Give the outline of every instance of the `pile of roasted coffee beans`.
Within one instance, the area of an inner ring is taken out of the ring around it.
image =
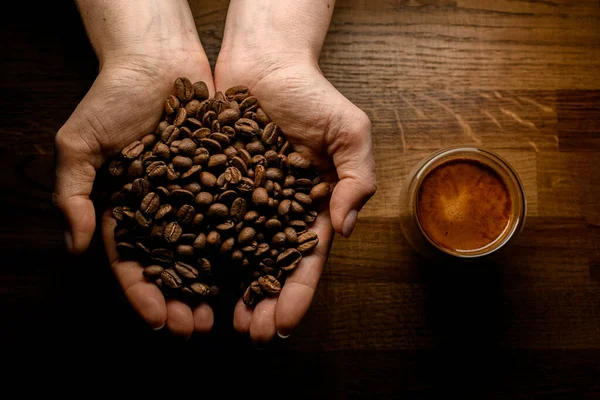
[[[110,184],[115,186],[110,197],[112,212],[117,224],[114,232],[118,251],[122,259],[139,261],[144,267],[144,276],[156,284],[167,297],[176,297],[192,306],[216,296],[226,284],[233,282],[246,305],[253,306],[264,297],[277,295],[281,290],[287,276],[318,243],[317,234],[308,228],[317,217],[317,206],[329,197],[332,187],[329,183],[321,181],[310,160],[295,150],[276,124],[269,119],[247,87],[235,86],[210,98],[206,84],[181,77],[175,81],[173,94],[165,100],[164,117],[153,132],[128,145],[107,163]]]

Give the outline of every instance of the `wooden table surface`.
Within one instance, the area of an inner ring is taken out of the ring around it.
[[[95,79],[98,65],[72,2],[46,2],[36,6],[20,1],[14,18],[2,24],[0,183],[2,268],[0,278],[3,347],[30,358],[22,372],[43,371],[55,356],[82,364],[102,357],[132,363],[139,359],[202,360],[194,364],[210,378],[223,368],[238,382],[255,382],[267,375],[273,388],[287,389],[286,397],[333,398],[373,397],[391,398],[435,392],[486,395],[490,398],[599,398],[600,394],[600,6],[597,0],[459,0],[338,0],[320,62],[325,76],[345,95],[371,117],[379,190],[361,213],[352,238],[337,237],[311,309],[293,336],[260,352],[231,330],[231,315],[223,309],[211,336],[183,342],[147,329],[127,303],[107,264],[100,241],[96,237],[88,253],[78,258],[68,256],[63,247],[61,219],[51,204],[54,168],[53,138]],[[424,262],[408,246],[399,225],[400,186],[409,169],[426,154],[445,146],[459,143],[487,147],[510,160],[523,180],[529,209],[525,229],[516,243],[495,261],[467,269]],[[219,50],[228,1],[190,1],[200,35],[213,66]]]

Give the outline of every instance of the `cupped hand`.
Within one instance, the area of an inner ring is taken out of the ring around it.
[[[221,51],[215,70],[215,80],[216,90],[225,92],[227,88],[237,85],[246,85],[259,100],[263,110],[281,129],[297,150],[309,156],[324,179],[335,183],[328,210],[321,212],[311,228],[319,237],[319,242],[312,254],[304,258],[296,269],[289,275],[279,297],[264,299],[252,309],[246,306],[241,300],[237,303],[234,314],[234,327],[241,332],[248,333],[253,341],[259,343],[269,342],[277,333],[280,337],[287,337],[300,322],[310,306],[332,243],[334,231],[346,237],[352,233],[360,210],[376,190],[375,166],[372,153],[371,124],[366,114],[341,94],[322,74],[316,62],[299,62],[293,55],[270,62],[268,57],[235,55]]]
[[[180,54],[171,52],[163,57],[138,56],[132,57],[121,57],[105,63],[89,91],[56,135],[55,142],[57,160],[54,202],[64,215],[68,224],[65,239],[66,246],[74,254],[82,253],[89,245],[96,226],[94,205],[90,199],[97,171],[109,156],[146,134],[153,132],[162,115],[165,99],[172,91],[176,77],[185,76],[194,81],[203,81],[208,85],[210,93],[214,92],[211,70],[204,51],[187,51]],[[108,257],[114,273],[131,305],[150,326],[156,329],[166,326],[173,334],[189,337],[194,331],[207,332],[213,327],[213,313],[208,305],[203,304],[193,310],[182,302],[175,300],[166,301],[158,287],[143,278],[141,265],[136,262],[119,260],[113,232],[116,222],[110,213],[105,213],[101,221],[103,237]]]

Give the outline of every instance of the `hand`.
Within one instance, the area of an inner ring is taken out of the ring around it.
[[[133,54],[128,48],[102,55],[100,73],[89,91],[57,134],[55,140],[57,160],[54,202],[65,215],[69,228],[65,235],[66,246],[72,253],[81,253],[87,249],[96,226],[94,206],[89,197],[94,183],[96,172],[110,155],[121,150],[124,146],[148,133],[153,132],[161,117],[165,99],[172,91],[175,79],[180,76],[189,77],[193,82],[201,80],[208,84],[211,95],[214,91],[210,66],[201,46],[191,46],[183,50],[172,48],[165,52],[160,49],[164,42],[144,44],[148,50],[145,54]],[[213,311],[204,303],[194,310],[181,302],[173,300],[166,301],[159,288],[143,279],[141,264],[119,260],[113,232],[116,222],[110,213],[105,213],[102,219],[102,231],[108,258],[116,277],[131,305],[150,326],[156,329],[166,325],[174,334],[189,337],[193,331],[208,332],[213,326]]]
[[[309,156],[324,179],[330,181],[338,181],[332,193],[329,209],[319,214],[311,229],[318,233],[319,243],[312,254],[302,259],[301,263],[289,276],[278,298],[263,299],[253,310],[239,300],[234,311],[234,328],[249,335],[254,342],[269,342],[277,333],[282,337],[287,337],[300,322],[310,305],[329,252],[333,237],[333,229],[347,238],[356,224],[357,214],[377,188],[370,132],[371,126],[368,116],[348,100],[327,81],[314,61],[299,61],[303,56],[295,54],[280,54],[272,58],[264,53],[250,51],[233,53],[221,50],[215,71],[216,90],[223,91],[234,85],[246,85],[259,100],[262,108],[273,121],[278,124],[295,147]],[[281,60],[294,60],[289,63]]]

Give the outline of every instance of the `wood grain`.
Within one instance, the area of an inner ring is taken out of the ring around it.
[[[215,330],[208,336],[181,342],[163,332],[151,332],[130,307],[108,267],[99,237],[95,237],[89,251],[81,257],[68,256],[63,247],[62,219],[51,203],[54,174],[54,136],[92,84],[99,67],[72,2],[20,3],[22,19],[8,21],[0,28],[4,59],[0,66],[0,169],[0,249],[3,255],[0,282],[0,307],[4,320],[0,334],[9,344],[5,361],[17,373],[49,373],[56,358],[77,366],[93,365],[90,360],[120,360],[130,354],[127,365],[145,371],[149,362],[171,365],[192,359],[212,360],[194,364],[190,370],[210,383],[225,375],[244,389],[269,375],[272,391],[300,398],[395,398],[459,393],[478,398],[599,398],[600,332],[600,51],[600,3],[590,0],[459,0],[338,0],[320,61],[323,72],[336,88],[370,115],[379,190],[361,212],[354,234],[348,239],[336,237],[311,309],[294,335],[259,352],[231,328],[231,304],[226,300],[218,306]],[[429,263],[413,252],[401,233],[399,218],[400,187],[411,168],[424,156],[444,146],[459,144],[481,146],[500,154],[512,164],[522,180],[528,204],[527,221],[517,241],[488,262],[464,265]],[[189,0],[198,31],[212,66],[218,55],[229,1]],[[237,371],[251,360],[255,368]],[[169,347],[169,353],[148,350]]]

